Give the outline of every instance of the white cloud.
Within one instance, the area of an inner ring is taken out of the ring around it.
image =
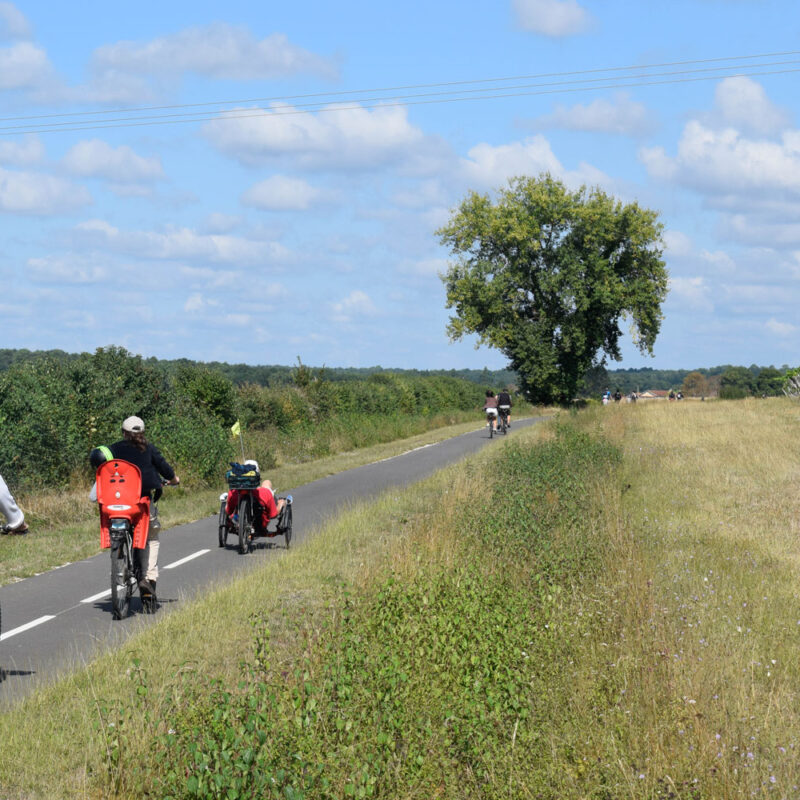
[[[52,69],[46,54],[43,49],[29,42],[20,42],[0,49],[0,90],[29,89],[39,87],[48,82],[52,76]]]
[[[543,172],[549,172],[555,175],[563,174],[563,167],[554,154],[547,139],[540,134],[522,141],[496,146],[485,143],[478,144],[469,150],[467,159],[462,159],[462,169],[469,182],[476,182],[484,187],[498,186],[509,178],[519,175],[537,175]]]
[[[47,215],[75,210],[91,202],[91,196],[85,188],[60,178],[44,174],[6,170],[0,167],[0,212],[40,215]]]
[[[733,274],[736,270],[736,263],[729,253],[720,250],[714,251],[709,251],[704,249],[699,253],[702,261],[710,265],[715,272],[719,274]]]
[[[25,16],[18,10],[14,4],[5,1],[0,3],[0,39],[22,39],[30,37],[31,33],[31,28]]]
[[[613,191],[612,178],[588,163],[581,163],[577,170],[566,170],[553,152],[549,142],[543,135],[539,134],[524,140],[495,146],[483,142],[468,150],[468,158],[462,159],[459,168],[459,177],[464,178],[472,187],[495,188],[507,182],[510,178],[523,175],[534,177],[546,172],[561,180],[569,187],[575,189],[581,186],[602,186],[607,191]]]
[[[354,290],[348,296],[337,302],[331,304],[332,314],[332,318],[335,322],[346,323],[352,322],[354,317],[367,317],[377,315],[377,309],[373,302],[367,294],[360,290]]]
[[[359,107],[330,106],[320,113],[299,113],[291,106],[272,104],[268,112],[257,108],[241,109],[240,113],[254,115],[237,119],[221,117],[205,126],[205,134],[216,147],[248,165],[262,164],[272,159],[294,158],[299,166],[320,168],[371,167],[410,159],[409,155],[427,143],[422,132],[408,122],[406,109],[399,107],[381,107],[371,110]]]
[[[65,168],[72,174],[83,177],[100,178],[123,185],[154,181],[163,177],[163,169],[159,158],[139,156],[130,146],[124,145],[115,148],[106,142],[98,139],[80,141],[67,152],[62,162]]]
[[[219,307],[220,301],[214,298],[208,299],[199,293],[194,293],[188,297],[184,306],[184,311],[191,313],[213,309]]]
[[[791,124],[787,112],[773,104],[768,98],[762,85],[748,77],[738,76],[722,80],[717,86],[715,92],[715,106],[724,123],[757,134],[769,134],[788,128]]]
[[[671,229],[665,231],[662,237],[665,245],[667,257],[684,258],[690,255],[693,251],[692,241],[690,237],[678,230]]]
[[[325,193],[303,180],[282,175],[274,175],[251,187],[243,193],[241,200],[243,204],[254,207],[267,210],[305,210],[318,203],[324,201]]]
[[[170,227],[165,232],[147,231],[122,231],[103,220],[95,219],[78,224],[75,228],[77,243],[85,247],[103,248],[147,258],[171,260],[187,260],[196,259],[213,263],[264,265],[287,260],[289,252],[284,246],[274,242],[260,242],[227,235],[201,234],[187,228]]]
[[[780,141],[758,140],[746,138],[733,128],[716,131],[695,120],[691,120],[685,127],[674,158],[669,158],[661,148],[640,151],[640,157],[654,177],[670,178],[709,194],[733,193],[742,196],[742,201],[749,206],[754,196],[776,192],[800,198],[800,141],[795,132],[784,133]]]
[[[399,271],[404,273],[426,277],[436,277],[440,274],[444,274],[447,271],[448,263],[447,259],[443,258],[433,257],[404,261],[399,264]]]
[[[217,212],[210,212],[204,220],[202,227],[203,232],[213,234],[228,233],[237,228],[242,222],[241,217]]]
[[[765,326],[769,332],[780,337],[788,337],[793,336],[798,332],[798,327],[790,323],[781,322],[773,317],[768,320],[765,324]]]
[[[66,257],[49,256],[42,258],[30,258],[27,262],[27,274],[35,281],[49,284],[56,283],[81,284],[89,284],[104,281],[108,275],[107,270],[102,266],[92,264],[76,258]]]
[[[769,221],[756,216],[742,213],[727,215],[719,228],[721,234],[741,243],[753,246],[762,246],[779,248],[796,247],[800,246],[800,222]]]
[[[550,37],[563,37],[583,32],[588,28],[591,18],[587,11],[575,0],[513,0],[512,4],[519,23],[523,29]]]
[[[220,288],[234,285],[237,280],[241,278],[240,274],[232,270],[224,270],[207,268],[182,266],[178,269],[184,279],[193,286],[198,285],[206,289],[213,288]]]
[[[644,105],[634,101],[626,94],[620,94],[611,101],[604,99],[597,99],[587,105],[577,104],[571,107],[558,105],[553,112],[535,119],[534,124],[544,127],[564,128],[573,130],[608,133],[636,136],[650,132],[654,126],[652,115]]]
[[[38,137],[29,135],[19,139],[0,140],[0,163],[22,166],[28,166],[39,163],[43,160],[45,153],[44,147]]]
[[[674,297],[683,305],[694,310],[710,312],[714,310],[714,305],[710,297],[710,288],[702,276],[688,277],[671,276],[669,280],[670,294],[670,300]]]
[[[92,67],[98,73],[130,73],[162,76],[166,74],[194,73],[215,79],[245,80],[268,79],[303,73],[334,77],[336,70],[331,62],[291,43],[285,35],[276,32],[258,41],[246,28],[222,23],[193,27],[143,43],[124,41],[98,48],[92,55]]]

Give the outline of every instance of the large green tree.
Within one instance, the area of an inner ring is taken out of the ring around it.
[[[534,402],[567,402],[574,397],[581,380],[590,368],[620,357],[621,319],[630,318],[634,340],[641,352],[651,353],[662,320],[661,305],[667,293],[667,272],[662,258],[661,229],[657,213],[634,204],[624,204],[596,188],[570,191],[559,181],[546,174],[538,178],[516,177],[492,199],[488,195],[471,192],[437,233],[455,258],[443,278],[447,292],[447,307],[455,309],[447,329],[452,340],[474,332],[481,342],[502,350],[519,376],[526,396]]]

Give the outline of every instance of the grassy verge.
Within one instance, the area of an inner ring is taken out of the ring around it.
[[[89,485],[72,490],[45,492],[19,496],[18,500],[34,533],[26,537],[1,537],[0,542],[0,585],[91,556],[100,550],[96,507],[88,499]],[[428,417],[415,417],[404,422],[396,418],[392,427],[383,429],[382,435],[391,440],[315,460],[293,463],[284,455],[282,464],[266,472],[278,489],[292,488],[335,473],[399,454],[413,448],[465,433],[479,425],[474,414]],[[218,512],[220,492],[225,489],[222,475],[219,487],[210,489],[190,485],[168,490],[160,504],[163,524],[167,527],[196,520]],[[266,444],[257,442],[261,449],[268,448]],[[421,428],[422,432],[408,435]],[[328,442],[329,447],[337,442]]]
[[[360,506],[263,569],[164,619],[127,645],[0,717],[4,747],[0,784],[9,797],[96,797],[669,798],[793,797],[800,786],[797,638],[799,634],[797,460],[793,445],[800,427],[799,406],[779,400],[596,408],[556,425],[519,435],[399,495],[388,493],[375,505]],[[52,757],[44,762],[28,755],[45,747]]]

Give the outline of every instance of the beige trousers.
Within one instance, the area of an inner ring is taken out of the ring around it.
[[[148,535],[148,542],[145,549],[138,551],[139,557],[139,563],[146,579],[152,582],[157,581],[158,577],[158,570],[159,536],[161,526],[158,514],[158,509],[156,504],[152,504],[151,508],[150,525]]]

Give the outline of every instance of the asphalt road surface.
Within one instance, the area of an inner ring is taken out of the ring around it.
[[[262,562],[284,547],[283,537],[256,539],[254,553],[239,555],[235,538],[230,536],[226,548],[218,548],[217,516],[162,531],[159,564],[158,596],[161,609],[155,617],[143,615],[137,593],[132,599],[130,616],[126,620],[112,621],[110,594],[110,559],[107,551],[80,562],[72,563],[1,588],[2,630],[0,637],[0,704],[7,705],[71,669],[91,661],[99,652],[126,638],[168,610],[182,604],[196,592]],[[401,487],[417,481],[489,444],[488,430],[482,429],[309,483],[294,490],[292,547],[300,545],[311,530],[348,501],[366,499],[392,487]],[[543,419],[515,420],[510,436],[518,429]]]

